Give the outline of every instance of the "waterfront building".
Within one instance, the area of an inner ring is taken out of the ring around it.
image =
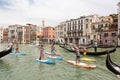
[[[46,27],[44,27],[43,30],[43,42],[46,43],[52,43],[55,39],[55,28],[50,26]]]
[[[93,41],[98,41],[96,42],[100,45],[112,45],[117,44],[117,34],[118,36],[117,30],[118,24],[117,26],[118,17],[117,19],[117,14],[110,14],[109,16],[105,16],[99,17],[99,20],[97,22],[93,23],[92,24],[92,30],[91,28],[93,36]]]
[[[65,33],[64,29],[66,25],[66,22],[61,22],[60,24],[55,27],[55,42],[58,43],[65,43],[64,39],[64,35]]]
[[[37,26],[36,35],[36,40],[37,42],[41,42],[42,40],[43,32],[43,28],[41,26]]]
[[[69,44],[70,43],[78,45],[88,44],[91,43],[92,37],[91,38],[92,34],[91,27],[92,23],[98,20],[98,15],[94,14],[96,15],[81,16],[80,18],[72,19],[66,21],[66,26],[65,24],[66,28],[63,28],[66,30],[64,31],[68,33],[63,35],[66,35],[64,37],[65,43]]]
[[[9,32],[8,28],[3,28],[3,33],[2,42],[8,42],[8,32]]]
[[[21,27],[21,25],[16,24],[14,25],[10,25],[9,27],[9,31],[8,35],[9,39],[8,42],[14,42],[18,40],[17,31],[17,27]]]
[[[0,27],[0,44],[3,40],[3,27]]]
[[[8,29],[9,29],[8,38],[10,39],[7,41],[11,42],[13,42],[17,41],[19,43],[30,43],[30,27],[26,25],[21,25],[15,24],[17,25],[10,25]]]
[[[120,46],[120,3],[119,1],[117,5],[118,7],[118,46]]]
[[[31,24],[27,24],[27,25],[30,29],[30,41],[32,42],[36,42],[36,38],[37,34],[36,35],[37,27],[38,26]]]

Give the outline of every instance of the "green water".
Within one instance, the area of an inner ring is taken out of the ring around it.
[[[118,78],[111,72],[107,69],[105,65],[105,61],[106,55],[97,57],[92,56],[88,56],[86,57],[92,58],[96,60],[96,62],[91,62],[81,61],[90,64],[95,64],[97,67],[94,69],[89,69],[76,67],[67,63],[66,64],[66,60],[70,59],[71,60],[75,60],[75,55],[63,49],[58,46],[56,46],[57,52],[60,53],[63,58],[63,60],[61,61],[56,61],[56,64],[52,65],[40,63],[35,61],[35,59],[39,57],[39,50],[37,46],[32,46],[23,44],[18,46],[20,46],[20,51],[25,53],[28,55],[24,56],[20,56],[22,57],[16,56],[8,55],[0,59],[0,80],[118,80]],[[118,48],[116,52],[113,54],[111,54],[111,59],[112,57],[113,62],[115,62],[119,65],[120,65],[119,60],[120,62],[120,48]],[[46,45],[45,47],[45,51],[50,51],[49,45]],[[6,46],[0,45],[0,49],[4,49],[5,47]],[[48,59],[46,56],[45,59]]]

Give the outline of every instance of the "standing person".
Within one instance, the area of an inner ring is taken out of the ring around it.
[[[76,46],[74,47],[76,54],[76,64],[80,62],[80,51],[78,47]]]
[[[42,60],[40,59],[44,60],[44,48],[42,44],[40,47],[40,55],[39,60]]]
[[[54,56],[56,53],[56,48],[55,50],[54,42],[51,47],[51,54]]]
[[[18,42],[16,45],[15,53],[19,53]]]
[[[94,45],[94,51],[97,52],[97,42],[95,40]]]

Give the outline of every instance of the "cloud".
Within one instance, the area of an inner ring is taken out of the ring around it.
[[[21,24],[32,23],[34,24],[41,25],[41,21],[44,19],[47,25],[55,26],[61,22],[66,20],[69,19],[73,18],[77,18],[83,15],[97,14],[102,15],[108,15],[112,13],[117,13],[117,2],[118,4],[119,0],[111,0],[113,1],[107,0],[103,1],[93,0],[0,0],[0,19],[0,24]]]

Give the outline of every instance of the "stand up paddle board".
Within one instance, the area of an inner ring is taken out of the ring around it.
[[[42,60],[36,59],[37,63],[38,62],[49,64],[55,64],[55,61],[51,60]]]
[[[86,61],[90,61],[95,62],[97,60],[93,59],[92,59],[84,57],[79,59]]]
[[[63,60],[63,58],[59,56],[57,56],[47,55],[48,58],[51,58],[55,60]]]
[[[75,66],[79,67],[83,67],[89,69],[97,67],[96,66],[96,65],[89,64],[83,63],[81,62],[76,64],[76,61],[71,60],[67,60],[66,62]]]
[[[10,53],[10,55],[19,56],[25,56],[26,54],[21,52],[17,53],[14,52]]]

